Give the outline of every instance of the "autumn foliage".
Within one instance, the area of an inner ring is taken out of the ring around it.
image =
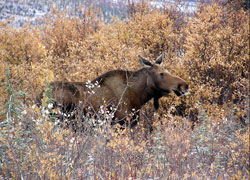
[[[249,61],[249,12],[240,7],[236,9],[214,2],[203,4],[197,4],[197,11],[190,15],[182,13],[177,5],[165,6],[159,9],[151,8],[149,2],[140,3],[133,6],[127,19],[121,20],[114,18],[110,24],[106,24],[101,12],[97,7],[79,7],[79,11],[83,12],[79,17],[69,18],[66,11],[59,11],[54,8],[48,16],[41,20],[42,24],[37,27],[28,24],[20,28],[14,28],[4,22],[0,22],[0,98],[1,116],[0,123],[0,178],[31,179],[205,179],[249,179]],[[54,80],[83,81],[91,80],[109,70],[116,69],[139,70],[138,54],[155,60],[161,52],[165,52],[165,60],[164,65],[170,72],[179,76],[187,81],[190,85],[190,94],[185,97],[178,97],[173,94],[161,100],[159,112],[154,112],[151,101],[142,109],[140,124],[135,128],[122,130],[110,126],[109,122],[110,118],[108,114],[105,122],[93,129],[89,128],[83,132],[74,133],[69,127],[62,128],[57,119],[50,116],[51,108],[39,108],[34,105],[36,96],[49,82]],[[152,125],[153,131],[148,133]]]

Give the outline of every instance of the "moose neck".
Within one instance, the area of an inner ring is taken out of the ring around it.
[[[154,98],[154,103],[155,109],[157,105],[158,107],[158,99],[161,97],[159,93],[154,88],[147,85],[147,78],[149,75],[149,73],[147,69],[145,68],[143,68],[139,70],[132,73],[131,79],[130,79],[133,83],[132,88],[137,95],[136,98],[138,98],[137,101],[139,103],[137,108],[140,108],[146,103],[153,98]]]

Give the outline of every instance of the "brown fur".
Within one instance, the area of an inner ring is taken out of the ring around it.
[[[50,84],[52,87],[52,96],[55,100],[56,104],[61,104],[64,108],[69,110],[73,107],[78,107],[80,106],[84,108],[89,107],[97,113],[101,105],[108,107],[111,105],[118,108],[115,113],[114,123],[116,119],[122,124],[126,122],[126,117],[135,111],[137,116],[140,108],[151,99],[154,98],[154,105],[157,110],[159,105],[158,102],[159,98],[166,95],[171,92],[175,92],[179,96],[188,92],[188,84],[182,79],[169,73],[161,66],[163,55],[162,55],[156,60],[155,64],[152,64],[144,58],[139,56],[139,60],[144,67],[137,71],[132,71],[116,70],[110,71],[98,77],[90,82],[97,85],[92,88],[85,87],[89,84],[85,82],[62,82],[57,81]],[[132,118],[135,119],[136,115]]]

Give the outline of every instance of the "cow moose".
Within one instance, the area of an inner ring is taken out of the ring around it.
[[[143,105],[153,98],[153,103],[156,110],[159,106],[159,99],[164,96],[167,96],[170,92],[174,92],[178,96],[184,95],[188,94],[189,88],[187,82],[179,77],[173,75],[163,68],[162,66],[164,55],[163,53],[156,60],[154,64],[153,64],[146,59],[138,55],[139,60],[143,67],[137,71],[117,70],[108,71],[90,82],[71,82],[57,81],[50,83],[52,90],[52,97],[54,100],[54,104],[61,107],[66,112],[80,106],[85,112],[90,109],[97,113],[100,107],[116,107],[111,124],[117,124],[115,123],[130,125],[130,127],[134,127],[139,119],[139,111]],[[40,103],[43,93],[38,96],[38,100]],[[131,118],[127,117],[132,114]]]

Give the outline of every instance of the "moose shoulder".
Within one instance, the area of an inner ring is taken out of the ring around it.
[[[138,118],[140,108],[151,99],[154,98],[154,106],[156,110],[159,106],[158,100],[163,96],[167,96],[170,92],[174,92],[178,96],[184,95],[188,93],[188,83],[179,77],[172,75],[161,66],[165,55],[163,54],[157,58],[154,64],[151,63],[143,57],[139,56],[139,60],[143,67],[140,70],[134,71],[116,70],[110,71],[98,77],[90,82],[53,82],[50,84],[52,88],[52,97],[54,100],[56,105],[60,105],[64,111],[69,111],[77,107],[85,108],[84,112],[91,108],[96,113],[102,107],[116,107],[112,124],[118,122],[121,124],[128,123],[133,127],[137,121],[132,121]],[[127,116],[133,114],[131,122],[127,122]],[[40,100],[42,97],[42,92],[39,98]]]

